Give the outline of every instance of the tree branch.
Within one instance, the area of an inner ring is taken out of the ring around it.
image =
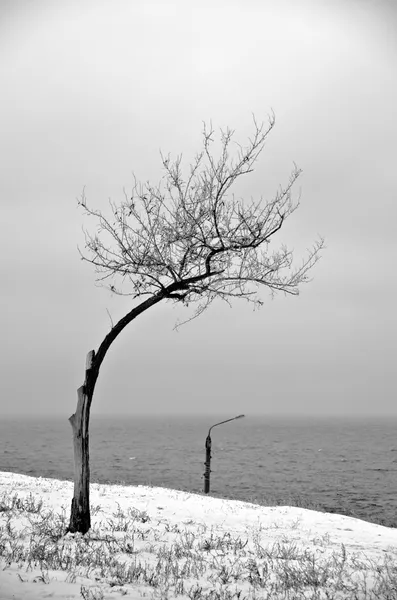
[[[299,206],[299,200],[292,200],[292,189],[301,173],[295,164],[287,184],[279,189],[271,200],[238,200],[228,192],[235,182],[242,176],[252,172],[269,134],[274,127],[275,119],[271,114],[267,127],[258,123],[253,116],[254,132],[245,147],[236,142],[237,152],[233,151],[234,131],[228,129],[220,132],[221,150],[217,157],[213,150],[215,135],[212,125],[203,128],[203,149],[196,156],[185,178],[183,174],[182,156],[177,156],[174,160],[161,154],[164,176],[158,185],[140,184],[135,177],[130,199],[125,192],[121,206],[110,203],[111,213],[109,217],[88,206],[84,190],[79,203],[85,212],[99,220],[99,229],[93,235],[85,231],[86,247],[81,256],[95,266],[99,283],[109,282],[111,291],[136,297],[147,295],[146,303],[159,296],[186,304],[197,302],[201,307],[205,299],[240,297],[258,303],[262,302],[253,289],[267,287],[270,292],[281,291],[295,294],[318,258],[323,245],[318,243],[314,252],[300,268],[293,268],[293,254],[282,245],[278,250],[269,250],[269,243],[277,238],[285,222]],[[123,285],[122,289],[113,282],[121,276]]]

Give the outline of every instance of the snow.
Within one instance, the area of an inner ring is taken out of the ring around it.
[[[150,520],[139,524],[146,532],[147,536],[158,534],[152,541],[158,547],[165,544],[170,547],[176,540],[175,529],[190,532],[195,540],[214,534],[220,536],[227,534],[248,541],[248,548],[253,547],[253,539],[259,539],[263,548],[274,548],[279,544],[308,550],[318,557],[331,556],[333,552],[340,554],[343,544],[347,556],[359,558],[373,565],[381,564],[388,552],[395,553],[397,548],[397,530],[350,517],[287,506],[267,507],[239,501],[223,499],[158,487],[90,484],[90,501],[92,509],[92,529],[96,532],[107,529],[106,521],[121,511],[125,513],[133,509],[146,512]],[[150,598],[154,590],[145,584],[112,585],[105,579],[95,580],[94,574],[88,576],[80,575],[75,580],[65,571],[48,570],[44,573],[37,565],[27,569],[25,564],[5,564],[4,559],[0,558],[0,600],[41,600],[45,598],[62,599],[82,598],[81,585],[91,590],[91,598],[118,599],[128,590],[127,598],[140,599],[146,594]],[[53,510],[55,514],[64,511],[68,517],[73,490],[72,482],[28,476],[7,472],[0,472],[0,499],[4,493],[22,498],[34,497],[43,501],[43,510]],[[152,556],[147,546],[136,541],[136,549],[149,564]],[[13,522],[16,530],[23,530],[27,522],[22,512]],[[248,592],[249,588],[246,582],[236,582],[232,588]],[[4,509],[0,514],[0,528],[4,528],[8,513]],[[199,582],[208,591],[211,587],[204,573]],[[232,564],[232,556],[222,555],[223,564]],[[78,537],[67,533],[66,537],[72,545]],[[177,597],[170,593],[169,598]]]

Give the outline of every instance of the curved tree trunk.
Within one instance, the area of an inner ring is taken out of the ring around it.
[[[93,360],[95,355],[94,351],[90,351],[87,355],[86,366],[86,373],[84,385],[77,390],[78,398],[76,412],[69,418],[73,431],[74,467],[74,495],[71,506],[71,513],[68,531],[72,533],[78,532],[85,534],[91,527],[90,516],[89,488],[90,482],[89,449],[89,419],[93,390],[89,383],[90,376]]]
[[[69,526],[67,531],[73,533],[78,532],[85,534],[90,528],[90,511],[89,492],[90,478],[89,455],[89,427],[90,409],[96,383],[101,365],[112,343],[126,326],[135,318],[167,296],[167,290],[162,290],[135,307],[114,325],[104,339],[95,354],[94,349],[87,354],[84,384],[77,390],[78,398],[76,412],[69,418],[73,431],[74,463],[74,495],[72,500]]]

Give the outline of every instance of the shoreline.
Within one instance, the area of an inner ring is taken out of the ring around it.
[[[329,514],[337,514],[355,518],[373,524],[381,525],[387,527],[397,529],[397,518],[389,518],[379,515],[377,511],[376,514],[368,516],[358,513],[354,508],[350,508],[347,504],[339,504],[339,506],[327,508],[325,504],[315,500],[312,501],[307,497],[296,495],[285,494],[285,498],[268,497],[264,496],[262,497],[251,495],[245,499],[232,494],[228,495],[224,493],[211,490],[210,494],[206,494],[201,490],[184,489],[180,486],[171,487],[167,485],[147,482],[138,485],[129,483],[122,479],[112,482],[109,480],[100,481],[92,476],[90,484],[102,486],[125,487],[142,487],[168,489],[209,498],[215,498],[258,505],[266,507],[288,506],[306,509]],[[0,474],[5,473],[11,473],[36,479],[45,479],[73,483],[73,478],[59,478],[51,475],[47,476],[32,475],[23,473],[14,473],[14,471],[0,471]]]

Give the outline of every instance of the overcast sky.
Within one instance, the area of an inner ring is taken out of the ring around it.
[[[1,339],[0,415],[51,414],[68,417],[76,408],[76,390],[83,382],[86,351],[97,348],[110,326],[109,311],[114,321],[130,310],[131,302],[96,286],[94,268],[80,260],[76,245],[84,246],[82,226],[92,227],[75,203],[84,186],[90,205],[105,209],[109,197],[116,202],[123,200],[123,187],[131,188],[133,171],[139,179],[157,182],[162,175],[159,151],[183,154],[187,165],[200,147],[202,122],[212,120],[215,127],[231,126],[242,143],[252,131],[251,112],[261,121],[274,109],[277,122],[254,174],[244,180],[246,197],[270,196],[286,181],[295,161],[304,173],[295,192],[301,191],[301,206],[286,225],[279,239],[294,248],[298,261],[320,234],[328,246],[299,297],[270,296],[263,290],[264,308],[256,311],[239,301],[231,309],[219,301],[196,320],[174,332],[175,321],[185,318],[184,308],[167,303],[155,306],[128,326],[114,343],[102,367],[92,408],[93,414],[190,413],[308,415],[397,415],[396,389],[397,223],[396,113],[397,99],[397,4],[392,0],[249,0],[175,1],[161,0],[0,1],[1,160]]]

